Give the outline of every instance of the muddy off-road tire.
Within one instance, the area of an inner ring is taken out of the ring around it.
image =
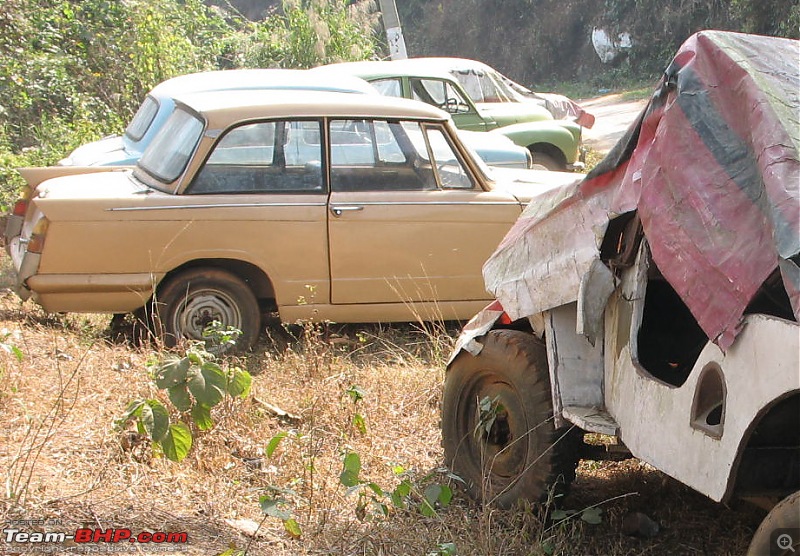
[[[185,271],[171,278],[158,289],[153,318],[155,331],[168,347],[172,347],[182,339],[203,340],[202,332],[211,322],[216,320],[226,327],[233,327],[243,331],[235,346],[236,351],[248,350],[256,341],[260,331],[260,312],[258,303],[252,291],[243,280],[231,273],[217,268],[193,268]]]
[[[761,556],[797,554],[800,550],[800,535],[797,534],[800,529],[800,490],[790,495],[777,504],[767,515],[755,532],[746,556]]]
[[[520,500],[544,501],[552,494],[563,494],[574,479],[581,440],[580,430],[566,428],[557,430],[553,426],[551,396],[546,351],[542,342],[530,334],[511,330],[496,330],[488,333],[482,340],[483,348],[477,357],[463,351],[450,366],[445,381],[442,414],[442,430],[445,461],[452,471],[465,481],[468,493],[474,498],[503,507],[511,507]],[[490,411],[480,408],[481,399],[495,400]]]

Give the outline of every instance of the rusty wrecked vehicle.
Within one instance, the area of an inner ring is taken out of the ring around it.
[[[611,435],[634,456],[719,503],[735,497],[757,499],[772,509],[752,540],[750,554],[793,553],[800,543],[800,326],[800,201],[798,41],[709,30],[692,36],[678,51],[645,110],[607,157],[582,181],[534,199],[482,269],[486,284],[496,301],[472,319],[462,332],[446,371],[441,428],[447,465],[465,481],[470,494],[504,506],[545,497],[560,477],[560,490],[573,479],[586,432]]]

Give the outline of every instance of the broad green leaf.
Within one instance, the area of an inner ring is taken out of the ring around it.
[[[191,417],[200,430],[210,430],[214,425],[210,413],[211,409],[203,404],[199,403],[194,405],[191,410]]]
[[[169,459],[173,461],[179,462],[183,460],[191,449],[192,443],[192,434],[188,427],[183,423],[176,423],[169,426],[169,430],[160,444],[165,455]]]
[[[146,402],[142,399],[138,399],[130,402],[126,410],[120,418],[115,421],[115,426],[119,428],[123,427],[130,420],[136,417],[140,417],[142,408]]]
[[[398,484],[394,491],[397,494],[402,497],[406,497],[410,495],[411,491],[411,484],[407,479]]]
[[[558,509],[551,512],[551,519],[558,521],[561,520],[566,519],[571,516],[575,514],[575,510],[562,510]]]
[[[267,457],[272,457],[273,454],[282,440],[288,436],[288,432],[282,431],[277,434],[271,438],[267,445],[266,452]]]
[[[171,358],[161,365],[157,370],[155,376],[155,384],[160,389],[166,389],[186,382],[187,378],[187,372],[190,366],[190,361],[186,358]]]
[[[169,415],[167,409],[158,400],[150,399],[145,402],[141,409],[141,420],[147,435],[155,441],[160,442],[167,433],[169,426]]]
[[[437,503],[442,492],[442,486],[438,484],[433,484],[427,486],[424,490],[424,496],[425,500],[433,506]]]
[[[420,512],[423,516],[428,517],[435,517],[436,513],[433,507],[427,500],[423,500],[419,506]]]
[[[183,383],[169,388],[168,387],[167,392],[170,400],[177,409],[182,412],[189,411],[192,407],[192,400],[189,394],[186,384]]]
[[[201,368],[193,367],[188,371],[189,379],[188,386],[193,397],[200,403],[204,404],[209,407],[213,407],[223,399],[227,381],[224,373],[216,363],[210,362],[206,362]]]
[[[199,367],[204,366],[205,362],[203,355],[199,351],[195,349],[190,349],[192,350],[187,350],[186,354],[186,358],[190,361],[190,363]]]
[[[275,517],[285,521],[291,519],[291,512],[285,509],[286,501],[281,498],[275,498],[265,495],[260,497],[259,502],[260,507],[263,513],[272,517]]]
[[[594,525],[599,525],[602,521],[602,508],[592,507],[584,509],[581,513],[581,519],[585,522]]]
[[[230,396],[245,398],[250,392],[252,381],[250,373],[237,367],[232,370],[232,373],[230,379],[227,385],[227,391]]]
[[[355,486],[359,484],[359,477],[361,466],[360,458],[358,454],[354,452],[348,452],[344,459],[344,468],[340,476],[340,481],[344,486],[351,487]]]
[[[371,482],[367,484],[368,488],[379,497],[384,495],[384,492],[378,484],[373,482]]]
[[[441,506],[446,507],[449,505],[452,500],[453,496],[453,492],[451,488],[447,485],[441,485],[441,491],[439,495],[438,500]]]
[[[396,490],[391,493],[390,498],[393,505],[397,508],[401,509],[405,509],[406,505],[405,502],[404,497],[399,495]]]
[[[291,537],[296,539],[301,537],[302,531],[300,526],[295,519],[291,518],[284,520],[284,527],[286,531]]]

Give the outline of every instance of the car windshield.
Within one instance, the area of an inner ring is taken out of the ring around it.
[[[137,174],[141,170],[165,185],[176,180],[184,170],[203,132],[204,124],[202,119],[189,111],[179,108],[172,113],[164,125],[144,152],[137,166]]]
[[[450,72],[456,77],[472,100],[477,103],[506,102],[514,102],[518,100],[518,96],[503,80],[500,75],[494,72],[475,69],[457,69]]]
[[[152,96],[148,95],[143,102],[127,127],[125,131],[125,136],[135,142],[140,140],[145,134],[154,120],[158,110],[158,102]]]

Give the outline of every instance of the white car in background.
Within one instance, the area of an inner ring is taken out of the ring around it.
[[[286,69],[237,69],[194,73],[171,78],[154,87],[147,95],[122,135],[114,135],[80,146],[58,164],[64,166],[134,166],[142,154],[175,109],[174,97],[185,93],[242,90],[314,90],[363,94],[376,94],[376,90],[364,80],[347,74],[321,76],[306,70]],[[477,134],[465,133],[463,138],[488,165],[517,168],[528,168],[533,164],[528,152],[504,137],[484,137]]]

